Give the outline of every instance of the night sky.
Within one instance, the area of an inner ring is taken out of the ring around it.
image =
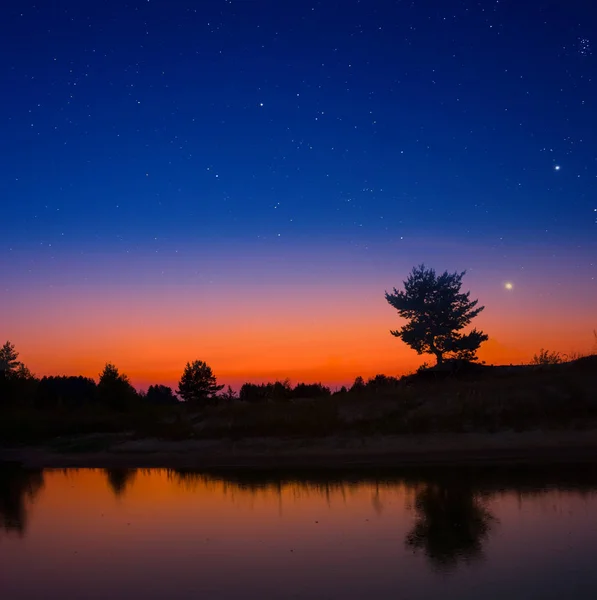
[[[37,374],[98,374],[106,361],[115,362],[140,388],[154,382],[175,383],[187,360],[207,360],[223,384],[282,378],[338,384],[380,372],[401,375],[424,361],[388,332],[400,324],[383,291],[401,285],[411,267],[422,262],[439,270],[468,270],[463,283],[487,308],[475,323],[490,335],[479,356],[488,362],[526,362],[542,347],[565,352],[589,350],[597,320],[597,10],[589,0],[401,0],[259,0],[41,1],[5,0],[0,28],[1,75],[0,126],[0,333],[16,344],[23,360]]]

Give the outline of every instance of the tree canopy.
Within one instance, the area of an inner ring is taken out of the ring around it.
[[[18,360],[19,354],[16,350],[14,345],[8,340],[0,349],[0,375],[7,378],[28,379],[32,378],[32,374],[26,366],[22,362]]]
[[[391,334],[401,339],[419,354],[428,353],[435,355],[438,366],[447,358],[454,358],[472,361],[476,359],[476,353],[482,342],[487,340],[488,336],[475,328],[467,333],[462,332],[485,307],[478,306],[478,300],[470,300],[470,292],[461,293],[462,279],[466,272],[443,273],[438,275],[433,269],[421,265],[413,269],[404,283],[404,290],[393,289],[392,293],[385,292],[386,301],[408,322],[398,330],[391,330]]]
[[[196,360],[191,363],[187,363],[179,383],[177,392],[186,402],[200,402],[211,401],[219,391],[223,389],[225,385],[218,385],[217,380],[210,366],[201,360]]]
[[[158,384],[156,385],[150,385],[147,391],[146,397],[146,401],[151,404],[177,404],[178,401],[171,388],[168,386]]]
[[[126,410],[137,397],[136,391],[125,374],[121,374],[116,366],[108,362],[99,377],[99,382],[97,388],[100,401],[109,406],[117,410]]]

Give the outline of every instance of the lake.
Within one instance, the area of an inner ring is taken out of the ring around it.
[[[63,599],[222,599],[251,598],[350,599],[592,599],[597,598],[597,470],[589,467],[569,468],[560,472],[526,469],[421,471],[365,473],[232,473],[209,474],[163,470],[94,469],[31,471],[0,467],[0,597],[4,600]]]

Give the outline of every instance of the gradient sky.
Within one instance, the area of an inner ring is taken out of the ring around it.
[[[0,336],[15,343],[23,361],[37,374],[98,374],[107,360],[115,363],[140,387],[154,382],[175,383],[188,359],[207,360],[223,384],[283,378],[339,384],[380,372],[401,375],[424,361],[388,332],[401,324],[383,292],[400,286],[413,265],[423,262],[439,270],[469,270],[463,284],[487,307],[476,323],[490,335],[479,356],[490,362],[526,362],[542,347],[565,352],[590,350],[597,316],[597,7],[588,1],[450,0],[388,1],[342,0],[163,0],[91,3],[74,0],[34,3],[6,0],[1,23],[0,168]]]

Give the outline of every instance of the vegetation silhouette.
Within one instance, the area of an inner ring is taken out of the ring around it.
[[[18,360],[19,354],[16,350],[14,345],[8,340],[0,349],[0,375],[9,379],[29,379],[33,377],[30,371],[22,362]]]
[[[331,390],[320,383],[309,384],[299,383],[293,388],[288,379],[287,380],[260,384],[246,383],[241,387],[239,395],[239,401],[250,403],[269,402],[281,402],[293,400],[304,399],[325,398],[331,396]]]
[[[108,362],[97,381],[83,376],[45,376],[40,379],[32,375],[9,340],[0,349],[0,441],[5,444],[44,443],[51,441],[61,451],[90,451],[106,449],[116,438],[141,437],[171,440],[258,437],[318,437],[334,435],[352,436],[478,432],[578,429],[597,428],[597,399],[595,383],[597,356],[562,354],[542,350],[529,365],[490,366],[474,362],[477,348],[488,336],[475,330],[465,334],[461,331],[483,309],[460,291],[464,272],[438,274],[422,265],[413,269],[405,283],[405,290],[386,294],[386,300],[410,321],[401,330],[392,332],[420,352],[435,354],[438,364],[398,378],[380,373],[366,380],[358,375],[348,390],[345,386],[334,392],[321,383],[291,383],[287,380],[263,383],[245,383],[237,394],[229,385],[225,392],[208,364],[198,360],[186,363],[176,394],[166,385],[151,385],[146,393],[136,391],[125,374]]]
[[[137,469],[117,468],[111,468],[109,469],[104,469],[109,487],[117,498],[123,497],[128,487],[132,486],[137,474]]]
[[[548,350],[542,348],[539,353],[534,355],[530,364],[542,366],[560,364],[566,362],[559,352],[552,352]]]
[[[478,494],[467,485],[456,482],[435,483],[431,481],[415,494],[415,508],[417,515],[415,525],[405,538],[406,546],[416,552],[423,551],[432,567],[438,570],[450,571],[458,567],[460,563],[470,564],[483,558],[483,545],[497,520],[484,505]]]
[[[488,336],[482,332],[474,329],[467,333],[461,333],[481,311],[485,310],[483,306],[477,306],[479,300],[470,300],[470,292],[461,293],[462,279],[466,272],[437,274],[434,270],[421,265],[413,268],[407,279],[403,283],[405,291],[398,291],[395,287],[391,294],[386,291],[385,296],[388,303],[397,310],[400,316],[409,321],[400,329],[389,332],[400,339],[420,354],[427,353],[435,355],[438,366],[444,362],[445,357],[468,361],[476,361],[476,353],[482,342],[487,340]]]
[[[213,402],[216,397],[217,393],[223,389],[225,385],[218,385],[217,380],[210,366],[206,363],[200,360],[196,360],[191,363],[187,362],[181,378],[179,384],[177,392],[186,402],[199,403],[208,403]]]
[[[4,466],[0,465],[0,529],[8,533],[15,533],[21,536],[25,535],[27,529],[29,504],[34,501],[44,485],[43,471],[37,470],[25,470],[11,466]]]
[[[176,405],[178,401],[171,388],[164,385],[150,385],[144,398],[148,403],[156,405]]]
[[[137,397],[137,393],[125,374],[121,374],[116,366],[108,362],[99,376],[99,380],[97,388],[100,401],[104,404],[118,411],[123,411],[127,410]]]
[[[0,349],[0,406],[6,406],[11,405],[20,400],[24,401],[30,399],[35,389],[36,380],[30,371],[22,362],[18,360],[19,354],[16,350],[14,344],[7,340],[6,342]]]
[[[239,399],[239,396],[233,389],[230,385],[228,385],[226,391],[219,395],[219,399],[224,402],[231,402]]]
[[[93,379],[80,376],[43,376],[39,382],[36,389],[34,402],[36,407],[43,410],[63,408],[77,408],[87,404],[98,402],[98,387]]]

